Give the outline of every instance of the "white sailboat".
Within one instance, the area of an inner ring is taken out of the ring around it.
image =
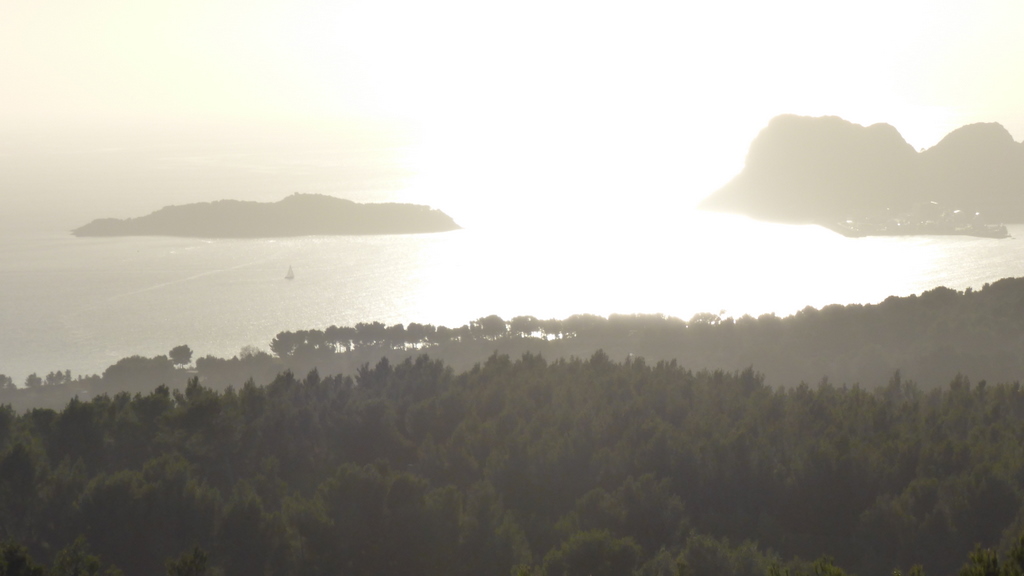
[[[294,279],[294,274],[293,270],[291,266],[289,266],[288,270],[285,276],[285,280],[290,280]]]

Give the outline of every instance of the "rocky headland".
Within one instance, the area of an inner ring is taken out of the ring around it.
[[[808,117],[785,115],[774,118],[751,144],[744,168],[733,180],[701,202],[703,209],[748,215],[761,220],[795,224],[819,224],[850,235],[935,234],[967,234],[1000,237],[1000,223],[1024,223],[1024,144],[1015,141],[1006,129],[997,123],[970,124],[955,130],[930,149],[915,151],[891,124],[876,124],[866,127],[835,117]]]

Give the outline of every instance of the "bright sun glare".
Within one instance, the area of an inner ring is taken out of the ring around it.
[[[974,121],[1000,121],[1019,139],[1024,131],[1018,70],[1024,59],[1015,24],[1024,21],[1024,4],[1001,0],[973,3],[874,0],[853,6],[798,0],[770,3],[683,3],[655,0],[615,5],[569,0],[527,0],[513,5],[454,0],[267,1],[251,3],[190,1],[87,6],[66,1],[49,13],[17,3],[0,23],[0,53],[17,56],[0,60],[5,89],[0,89],[0,121],[33,127],[117,123],[129,127],[179,124],[320,127],[386,120],[409,128],[403,164],[416,173],[405,188],[392,191],[389,198],[433,204],[470,223],[516,223],[542,209],[554,219],[582,223],[662,206],[657,215],[690,207],[740,171],[748,144],[773,116],[780,114],[835,115],[863,124],[890,122],[917,148],[930,146],[955,127]]]
[[[669,202],[673,208],[689,206],[727,181],[740,169],[747,144],[772,116],[782,113],[838,116],[863,124],[890,122],[917,148],[929,147],[962,122],[1000,120],[1020,129],[1021,115],[1006,117],[1007,108],[968,107],[954,97],[939,98],[929,90],[952,71],[936,69],[929,56],[949,53],[942,39],[952,33],[964,65],[976,57],[993,56],[990,41],[965,46],[979,20],[951,5],[937,12],[928,2],[872,2],[851,10],[802,1],[740,7],[729,5],[690,6],[667,2],[643,2],[626,8],[579,2],[527,2],[507,7],[454,0],[430,3],[356,2],[335,11],[313,32],[335,30],[341,39],[332,47],[353,58],[373,91],[372,107],[407,118],[417,127],[417,144],[407,155],[416,175],[400,196],[443,205],[473,221],[503,219],[510,225],[543,204],[555,213],[604,218],[621,213],[623,196],[638,205]],[[974,72],[982,83],[992,84],[1008,69],[990,60],[990,77]],[[999,37],[1007,24],[995,24],[987,34]]]

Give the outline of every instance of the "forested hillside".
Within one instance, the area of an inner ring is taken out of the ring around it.
[[[301,374],[315,367],[322,372],[351,372],[366,362],[373,364],[383,355],[396,362],[426,351],[460,369],[468,369],[494,351],[516,357],[528,352],[551,358],[578,356],[587,357],[599,348],[616,360],[639,356],[649,361],[674,360],[689,368],[734,371],[753,366],[774,386],[794,386],[827,378],[832,382],[873,386],[884,384],[896,369],[927,387],[944,386],[957,372],[992,381],[1015,381],[1024,378],[1024,279],[1004,279],[975,291],[937,288],[918,295],[889,298],[879,304],[831,305],[818,310],[810,307],[784,319],[771,314],[758,317],[723,318],[713,314],[700,314],[687,321],[662,316],[614,315],[608,318],[582,314],[562,320],[544,320],[520,316],[507,321],[492,315],[456,329],[413,324],[388,326],[378,323],[281,333],[271,344],[272,351],[282,364]],[[231,375],[230,363],[208,358],[196,363],[201,375],[215,383],[220,369]]]
[[[734,371],[754,366],[772,386],[793,386],[827,379],[831,382],[872,386],[884,384],[896,369],[927,387],[944,386],[957,372],[990,381],[1016,381],[1024,377],[1024,279],[1004,279],[974,291],[937,288],[918,295],[889,298],[879,304],[829,305],[820,310],[809,307],[785,319],[769,314],[758,317],[722,318],[713,314],[699,314],[688,321],[653,315],[574,316],[563,320],[543,320],[527,316],[505,320],[492,315],[456,329],[416,324],[386,326],[380,323],[280,333],[269,346],[280,365],[302,374],[315,367],[323,373],[352,372],[365,363],[373,364],[385,355],[394,363],[426,351],[460,369],[468,369],[495,351],[517,357],[528,352],[551,358],[578,356],[587,357],[599,348],[616,360],[639,356],[649,361],[674,360],[689,368]],[[200,375],[212,385],[225,385],[240,375],[267,378],[276,373],[250,358],[253,368],[247,371],[240,363],[205,357],[195,363]]]
[[[266,387],[247,382],[218,393],[193,378],[181,392],[161,386],[146,394],[119,393],[69,403],[61,410],[0,411],[0,540],[8,540],[3,557],[52,564],[93,555],[94,566],[116,566],[128,574],[162,574],[168,559],[173,573],[238,574],[622,575],[886,574],[920,564],[928,574],[955,574],[978,544],[1004,550],[1003,566],[1017,566],[1010,552],[1024,525],[1024,392],[1018,384],[993,385],[957,377],[945,387],[926,391],[896,374],[877,390],[829,384],[772,388],[754,371],[692,371],[670,362],[613,361],[601,351],[582,361],[496,355],[464,373],[424,356],[395,365],[386,360],[347,376],[281,375]],[[974,569],[997,561],[993,551],[973,553]]]
[[[576,316],[562,320],[485,317],[458,328],[377,323],[279,333],[266,351],[249,346],[233,358],[199,357],[182,344],[165,356],[124,358],[99,375],[73,376],[68,370],[28,376],[22,387],[0,374],[0,575],[13,574],[154,574],[282,574],[715,575],[892,574],[894,569],[932,574],[1021,574],[1024,566],[1024,433],[1024,279],[1007,279],[964,293],[942,288],[877,304],[808,308],[790,317],[724,318],[705,313],[687,321],[657,316]]]
[[[159,384],[182,388],[190,377],[197,375],[204,386],[220,390],[252,378],[256,384],[268,384],[285,369],[301,375],[315,368],[322,375],[351,374],[365,364],[373,365],[385,356],[394,364],[427,352],[458,370],[466,370],[496,352],[516,358],[528,352],[550,358],[588,357],[600,348],[616,361],[641,356],[649,362],[674,360],[687,368],[733,371],[754,367],[770,385],[787,387],[827,380],[834,383],[874,387],[885,383],[896,369],[925,388],[942,387],[958,373],[993,382],[1014,382],[1024,378],[1024,279],[1004,279],[975,291],[937,288],[915,296],[891,297],[878,304],[831,305],[819,310],[809,307],[785,319],[772,315],[734,319],[701,313],[688,321],[655,315],[574,316],[559,320],[521,316],[506,320],[496,316],[484,317],[457,328],[416,323],[387,325],[377,322],[279,333],[266,350],[249,345],[232,358],[203,357],[178,363],[167,356],[124,358],[99,375],[75,376],[66,370],[31,376],[20,386],[0,373],[0,403],[9,403],[18,411],[34,407],[62,408],[70,398],[125,391],[147,393]]]

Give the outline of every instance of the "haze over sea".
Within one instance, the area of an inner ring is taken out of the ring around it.
[[[742,217],[696,211],[693,206],[741,170],[744,150],[760,127],[760,121],[721,138],[721,150],[704,142],[705,155],[668,148],[653,154],[630,153],[624,145],[604,151],[564,152],[554,144],[512,155],[519,148],[473,150],[469,144],[443,149],[361,138],[350,141],[335,135],[218,139],[193,149],[185,138],[148,138],[133,146],[118,138],[58,145],[0,146],[0,168],[8,193],[0,196],[0,371],[21,384],[28,374],[70,369],[74,375],[99,373],[122,357],[163,355],[178,344],[189,344],[196,356],[232,357],[249,344],[265,350],[277,332],[379,321],[389,324],[415,322],[458,327],[483,316],[561,318],[576,314],[662,314],[687,319],[704,312],[729,316],[793,313],[807,306],[879,302],[891,295],[912,295],[942,285],[960,290],[1024,273],[1024,241],[963,237],[845,238],[819,227],[766,224]],[[164,238],[75,238],[68,231],[99,217],[139,217],[167,205],[224,199],[276,201],[293,192],[328,194],[361,202],[413,202],[444,210],[465,229],[430,235],[231,240]],[[1024,226],[1009,226],[1011,234],[1024,238]],[[680,166],[678,158],[709,159]],[[289,265],[295,269],[295,280],[283,279]]]
[[[455,327],[486,315],[564,318],[573,314],[656,313],[688,319],[701,311],[728,316],[793,313],[807,306],[880,302],[890,295],[905,296],[940,286],[963,290],[1024,272],[1024,224],[1008,227],[1014,238],[1001,240],[957,236],[848,239],[818,227],[767,224],[735,216],[687,211],[653,226],[627,227],[606,223],[562,233],[553,227],[471,228],[441,234],[241,240],[213,240],[170,238],[75,238],[64,232],[3,236],[0,248],[0,369],[20,383],[30,373],[69,369],[75,374],[100,373],[118,359],[132,355],[154,356],[185,342],[200,356],[233,357],[246,344],[265,349],[279,331],[381,321],[387,324],[416,322]],[[295,280],[283,279],[288,266],[294,266]]]
[[[156,355],[186,342],[198,355],[234,356],[245,344],[266,348],[277,331],[376,321],[461,325],[483,316],[660,313],[689,319],[696,313],[783,314],[833,303],[874,302],[943,285],[962,290],[1023,272],[1024,241],[947,237],[846,239],[819,228],[771,225],[692,209],[742,170],[749,144],[777,114],[834,115],[859,124],[891,123],[915,150],[927,148],[966,123],[999,122],[1019,141],[1024,133],[1019,32],[1024,3],[1006,0],[946,4],[939,11],[919,0],[869,1],[850,11],[845,5],[793,0],[771,3],[649,2],[631,6],[565,0],[506,4],[441,0],[429,3],[394,0],[323,2],[191,2],[87,3],[57,0],[45,3],[6,3],[0,26],[0,183],[0,370],[20,383],[28,373],[65,369],[90,374],[129,354]],[[84,239],[67,234],[94,219],[143,216],[166,205],[227,199],[274,202],[294,192],[329,194],[359,202],[412,202],[444,210],[466,229],[432,236],[210,241],[162,238]],[[290,264],[297,278],[282,279]]]

